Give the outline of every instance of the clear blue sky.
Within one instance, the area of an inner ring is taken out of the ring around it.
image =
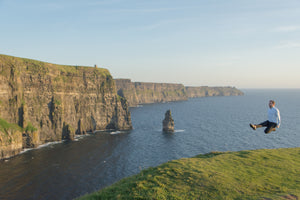
[[[94,64],[109,69],[114,78],[130,78],[134,81],[157,82],[182,83],[188,86],[235,86],[239,88],[300,88],[300,0],[294,0],[185,0],[38,0],[0,0],[0,54],[4,54],[35,59],[58,64],[93,66]]]

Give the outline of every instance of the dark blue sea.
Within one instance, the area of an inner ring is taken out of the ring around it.
[[[300,147],[300,89],[289,89],[253,90],[247,89],[244,96],[216,97],[195,98],[187,101],[144,105],[130,109],[134,130],[126,132],[101,132],[78,138],[73,142],[50,143],[33,150],[29,150],[7,161],[0,161],[0,199],[72,199],[105,187],[125,177],[137,174],[142,170],[168,161],[185,157],[189,157],[214,151],[230,151]],[[271,134],[264,134],[263,129],[253,130],[249,127],[249,123],[258,123],[267,120],[268,101],[273,98],[276,102],[276,107],[280,110],[282,121],[281,127]],[[175,122],[175,133],[162,133],[162,122],[165,112],[170,108]]]

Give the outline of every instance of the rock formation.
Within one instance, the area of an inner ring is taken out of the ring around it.
[[[24,147],[34,147],[47,142],[58,141],[64,139],[68,139],[72,140],[76,134],[83,134],[97,130],[105,130],[109,129],[122,130],[132,129],[130,113],[128,107],[127,102],[124,98],[117,95],[114,81],[108,70],[96,67],[86,67],[57,65],[28,59],[12,57],[13,56],[0,55],[0,152],[1,150],[0,159],[5,158],[16,154]],[[20,128],[13,128],[16,126]]]
[[[179,101],[183,101],[188,100],[188,98],[200,97],[215,96],[232,96],[243,95],[243,92],[233,87],[209,87],[205,86],[195,87],[186,87],[182,84],[160,83],[131,82],[131,79],[115,79],[117,91],[118,95],[123,97],[127,99],[129,106],[133,107],[141,104],[145,104],[162,102]]]
[[[165,114],[165,119],[163,121],[163,131],[166,132],[174,132],[174,121],[171,115],[171,110],[168,110]]]

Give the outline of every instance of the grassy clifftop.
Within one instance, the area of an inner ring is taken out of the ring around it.
[[[54,64],[40,61],[31,59],[15,57],[6,55],[0,54],[0,67],[4,68],[4,66],[10,66],[14,67],[14,70],[21,71],[26,71],[31,73],[32,74],[44,74],[57,75],[58,72],[61,75],[76,75],[80,76],[84,72],[88,72],[88,70],[91,70],[98,75],[109,76],[110,76],[110,74],[108,70],[103,68],[96,68],[79,66],[63,65]],[[4,69],[1,70],[2,75],[10,75],[8,74],[12,72],[7,68],[6,70]]]
[[[124,179],[117,183],[100,191],[80,198],[81,199],[266,199],[300,199],[300,148],[291,148],[289,149],[257,150],[234,152],[216,152],[198,156],[191,158],[185,158],[168,162],[157,167],[144,170],[137,175]]]

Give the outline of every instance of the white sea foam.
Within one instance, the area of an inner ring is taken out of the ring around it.
[[[174,133],[185,132],[185,130],[181,129],[177,129],[179,130],[174,130]],[[161,132],[163,130],[161,129],[157,129],[157,132]]]
[[[74,140],[75,141],[79,141],[79,140],[84,138],[90,135],[91,134],[87,134],[85,135],[75,135]]]
[[[20,153],[21,154],[25,153],[29,151],[33,150],[33,148],[25,148],[27,149],[23,149]]]
[[[117,131],[113,132],[110,132],[111,135],[114,135],[124,133],[121,131]]]
[[[62,143],[66,140],[61,140],[63,141],[59,141],[49,142],[38,146],[37,149],[43,148],[49,146],[51,146],[57,144]]]
[[[179,130],[181,129],[173,131],[176,133],[179,132],[185,132],[185,130]]]
[[[22,154],[32,150],[39,149],[49,146],[57,144],[64,142],[64,140],[61,141],[49,142],[38,146],[37,148],[26,148],[21,151],[20,154]]]

